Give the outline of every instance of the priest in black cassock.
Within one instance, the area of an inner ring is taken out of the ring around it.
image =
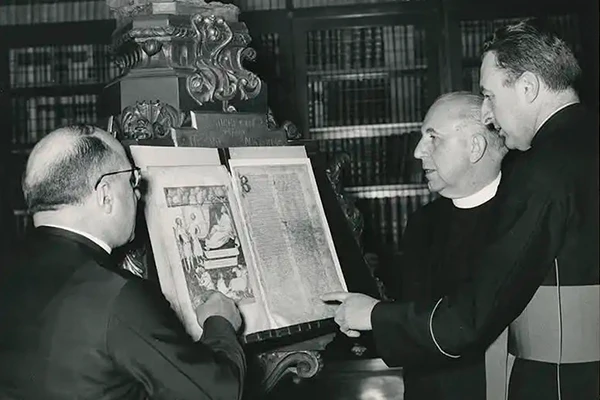
[[[598,118],[581,105],[573,85],[582,73],[573,53],[561,39],[528,21],[498,29],[484,49],[480,82],[485,99],[482,109],[484,122],[498,124],[509,148],[520,152],[504,175],[495,198],[483,249],[471,260],[464,261],[475,275],[435,301],[424,299],[405,302],[382,302],[360,294],[337,293],[325,295],[322,299],[341,301],[335,317],[343,332],[354,336],[362,330],[372,330],[382,358],[391,366],[401,366],[442,355],[448,359],[463,359],[489,345],[511,324],[509,351],[516,359],[510,375],[509,399],[580,400],[597,400],[600,396],[600,314],[599,255]]]
[[[481,122],[482,96],[466,92],[457,92],[444,95],[434,102],[424,119],[422,127],[422,137],[415,150],[414,156],[422,162],[430,190],[442,196],[419,210],[411,217],[403,237],[403,254],[400,265],[393,270],[399,272],[391,282],[387,282],[387,287],[402,286],[398,291],[391,290],[394,298],[404,301],[434,301],[458,287],[460,283],[473,278],[468,261],[483,246],[491,216],[493,200],[501,179],[501,163],[508,149],[504,145],[504,140],[496,132]],[[489,365],[486,371],[484,352],[480,351],[458,360],[449,360],[440,353],[406,367],[404,372],[405,400],[482,400],[486,399],[486,373],[493,371]],[[497,394],[502,388],[502,383],[495,387],[490,383],[489,388]],[[377,343],[381,348],[385,343]]]

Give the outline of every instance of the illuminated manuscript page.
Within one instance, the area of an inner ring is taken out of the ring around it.
[[[211,162],[216,161],[208,149],[146,148],[132,152],[136,164],[142,168],[142,174],[147,183],[147,192],[145,196],[145,213],[159,279],[163,293],[182,320],[187,330],[195,340],[199,339],[203,331],[196,321],[195,309],[205,300],[207,290],[218,290],[235,300],[244,318],[244,334],[270,329],[270,325],[263,306],[262,295],[251,258],[247,256],[249,246],[247,234],[239,223],[240,217],[237,203],[233,198],[230,176],[223,165],[184,166],[170,166],[164,164]],[[163,165],[150,166],[152,162]]]
[[[318,299],[321,294],[332,291],[345,291],[346,287],[325,216],[310,163],[309,158],[283,159],[230,159],[230,164],[234,190],[242,212],[243,222],[251,239],[251,253],[258,271],[258,278],[265,294],[266,307],[275,328],[332,317],[335,309]]]

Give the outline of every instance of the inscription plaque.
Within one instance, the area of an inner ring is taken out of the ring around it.
[[[287,144],[287,138],[285,133],[282,129],[270,130],[267,125],[266,115],[246,113],[204,113],[192,112],[192,128],[174,128],[173,133],[173,139],[176,146],[185,147],[215,147],[220,148],[254,146],[274,146]]]

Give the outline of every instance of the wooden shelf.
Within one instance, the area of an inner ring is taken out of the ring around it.
[[[310,80],[330,81],[353,80],[362,80],[388,78],[404,75],[419,74],[427,72],[427,65],[418,65],[413,67],[399,68],[395,68],[393,69],[384,67],[378,68],[360,68],[349,70],[344,69],[328,70],[322,70],[312,69],[307,71],[307,75]]]
[[[319,6],[299,8],[293,8],[292,15],[295,19],[304,20],[308,23],[312,24],[316,27],[326,25],[334,21],[339,24],[342,21],[352,26],[359,26],[364,23],[366,18],[385,18],[396,19],[400,16],[404,16],[413,18],[437,11],[437,2],[425,1],[387,1],[389,2],[367,4],[361,3],[348,5],[326,6]]]
[[[421,196],[430,194],[427,184],[423,183],[422,184],[413,183],[409,184],[376,185],[368,186],[357,186],[344,188],[345,193],[354,198],[369,199],[394,198],[399,197],[404,197]]]
[[[422,122],[403,122],[399,123],[376,124],[368,125],[338,126],[332,127],[310,128],[310,139],[323,140],[344,139],[355,138],[378,137],[385,137],[389,136],[400,135],[411,132],[420,131]]]

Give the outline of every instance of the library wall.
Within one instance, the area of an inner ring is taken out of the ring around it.
[[[343,177],[343,185],[348,195],[354,199],[364,218],[363,242],[367,251],[377,253],[382,246],[390,246],[399,250],[402,234],[410,213],[433,199],[425,185],[420,164],[412,155],[420,137],[420,124],[435,93],[428,93],[428,80],[431,71],[428,56],[427,30],[424,23],[416,19],[410,23],[382,24],[369,24],[365,26],[306,30],[306,49],[305,53],[307,94],[307,131],[310,138],[318,141],[320,150],[331,160],[342,151],[350,156],[350,163]]]
[[[300,128],[305,138],[317,140],[320,150],[330,162],[342,152],[351,157],[342,178],[346,192],[356,203],[364,218],[364,245],[366,251],[377,253],[383,248],[396,252],[400,250],[403,230],[411,213],[436,197],[426,189],[420,163],[412,155],[420,136],[421,122],[430,104],[447,87],[478,92],[480,53],[484,41],[498,27],[525,17],[546,13],[582,59],[597,52],[597,42],[582,39],[583,12],[577,1],[553,1],[554,7],[520,8],[515,0],[497,13],[475,7],[451,6],[456,0],[377,1],[373,0],[239,0],[230,2],[239,6],[253,40],[251,44],[257,51],[257,60],[247,66],[267,83],[269,105],[278,123],[289,119]],[[103,87],[119,73],[111,59],[110,44],[114,22],[104,0],[71,1],[27,0],[3,0],[0,5],[0,90],[0,102],[8,117],[2,121],[3,185],[10,188],[1,199],[15,217],[8,230],[22,235],[31,223],[25,211],[20,188],[20,177],[32,146],[44,135],[56,127],[73,122],[95,123],[97,119],[97,99]],[[443,84],[440,77],[449,64],[454,82]],[[448,63],[447,59],[457,59],[456,64]],[[596,47],[596,52],[590,51],[590,44]]]
[[[104,0],[83,0],[73,1],[53,2],[13,0],[3,0],[0,6],[0,25],[26,25],[46,23],[55,23],[79,21],[107,20],[111,18],[108,7]]]

